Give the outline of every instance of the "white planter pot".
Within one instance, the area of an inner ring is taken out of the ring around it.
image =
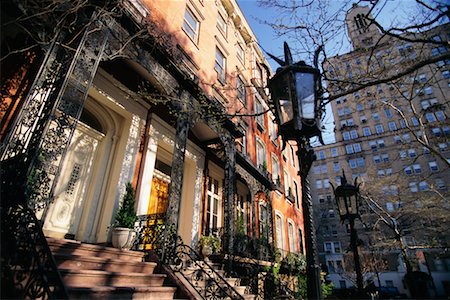
[[[212,247],[209,245],[203,245],[202,248],[202,254],[204,258],[204,261],[208,262],[209,261],[209,257],[213,252]]]
[[[123,250],[129,250],[133,244],[134,241],[136,236],[136,232],[132,229],[126,228],[117,227],[119,228],[114,228],[112,232],[112,243],[113,247]]]

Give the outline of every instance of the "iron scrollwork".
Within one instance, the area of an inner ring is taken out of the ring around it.
[[[2,257],[1,271],[2,277],[2,296],[7,298],[36,299],[68,299],[68,295],[58,271],[54,260],[41,229],[40,224],[35,215],[34,211],[23,205],[18,205],[2,211],[2,218],[3,222],[1,232],[3,241],[1,245]]]
[[[136,229],[138,233],[137,239],[135,243],[135,248],[144,252],[156,254],[162,263],[169,267],[175,273],[183,277],[197,292],[203,299],[244,299],[229,282],[226,281],[218,271],[214,269],[210,262],[204,261],[202,257],[194,249],[187,245],[183,244],[181,238],[176,234],[175,227],[166,225],[164,214],[139,216],[139,224]],[[240,281],[236,280],[234,284],[238,285]]]

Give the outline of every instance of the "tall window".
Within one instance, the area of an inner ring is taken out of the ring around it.
[[[219,12],[217,22],[217,27],[224,37],[228,36],[227,35],[227,23],[225,17],[220,14]]]
[[[207,200],[206,223],[206,235],[208,235],[217,232],[218,227],[221,227],[222,208],[220,181],[212,177],[209,177],[208,184]]]
[[[256,144],[257,147],[256,151],[257,151],[256,155],[257,165],[259,168],[263,168],[266,167],[267,169],[266,152],[266,151],[264,143],[258,138],[257,137]]]
[[[218,78],[219,81],[224,84],[226,76],[225,77],[226,67],[226,62],[224,54],[217,48],[216,49],[215,62],[215,66],[214,68],[217,74]]]
[[[263,77],[263,70],[259,63],[256,62],[255,64],[254,71],[254,78],[259,86],[262,86],[264,84]]]
[[[302,254],[304,253],[303,246],[303,238],[302,231],[299,227],[298,233],[299,241],[299,245],[300,253]]]
[[[284,185],[285,195],[289,195],[290,181],[289,175],[287,171],[285,169],[284,174]]]
[[[245,106],[246,102],[246,90],[245,85],[242,79],[238,77],[237,82],[237,86],[238,98]]]
[[[183,28],[187,35],[188,35],[196,44],[198,39],[199,23],[198,19],[195,17],[191,10],[187,7],[186,8],[186,9],[184,17]]]
[[[246,234],[247,232],[247,221],[248,223],[246,209],[247,211],[246,199],[246,195],[238,194],[237,197],[237,202],[236,209],[237,215],[236,213],[237,221],[237,227],[238,233],[242,233]]]
[[[268,209],[264,202],[261,201],[259,204],[259,215],[258,213],[259,229],[260,239],[264,239],[267,244],[269,241],[269,214]]]
[[[237,50],[237,56],[239,60],[240,60],[242,64],[245,64],[245,53],[244,46],[240,43],[238,43],[236,48]]]
[[[288,231],[289,247],[289,251],[292,252],[297,252],[295,246],[294,228],[294,224],[293,226],[292,222],[288,222]]]
[[[300,202],[298,190],[298,185],[296,181],[294,180],[293,179],[294,188],[296,206],[299,210],[300,208]]]
[[[281,216],[277,214],[276,215],[276,232],[277,248],[280,249],[284,249],[284,244],[283,227],[283,221]]]
[[[255,114],[257,114],[256,119],[258,125],[263,129],[265,128],[264,123],[264,114],[262,114],[263,110],[263,105],[261,101],[258,97],[255,97]]]
[[[280,169],[280,165],[278,159],[274,156],[272,156],[272,181],[276,184],[281,184]]]

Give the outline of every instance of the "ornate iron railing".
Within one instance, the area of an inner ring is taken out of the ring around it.
[[[41,226],[35,215],[34,211],[19,203],[18,205],[7,208],[2,208],[2,225],[1,229],[2,241],[1,246],[2,258],[1,265],[2,287],[2,296],[6,298],[23,299],[68,299],[68,295],[58,271],[57,267],[48,245],[41,229]]]
[[[236,290],[218,271],[214,269],[211,263],[203,260],[202,256],[189,246],[184,244],[173,228],[165,224],[164,214],[155,215],[139,216],[139,221],[136,229],[138,233],[135,244],[135,248],[144,252],[156,254],[161,262],[171,269],[174,273],[182,276],[198,294],[202,299],[245,299]],[[236,280],[236,285],[240,282]]]

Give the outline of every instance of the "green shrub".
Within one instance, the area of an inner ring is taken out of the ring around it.
[[[135,210],[135,195],[131,183],[127,183],[126,187],[126,191],[123,197],[123,201],[121,206],[117,212],[116,211],[114,227],[121,227],[126,228],[133,229],[137,218]]]

